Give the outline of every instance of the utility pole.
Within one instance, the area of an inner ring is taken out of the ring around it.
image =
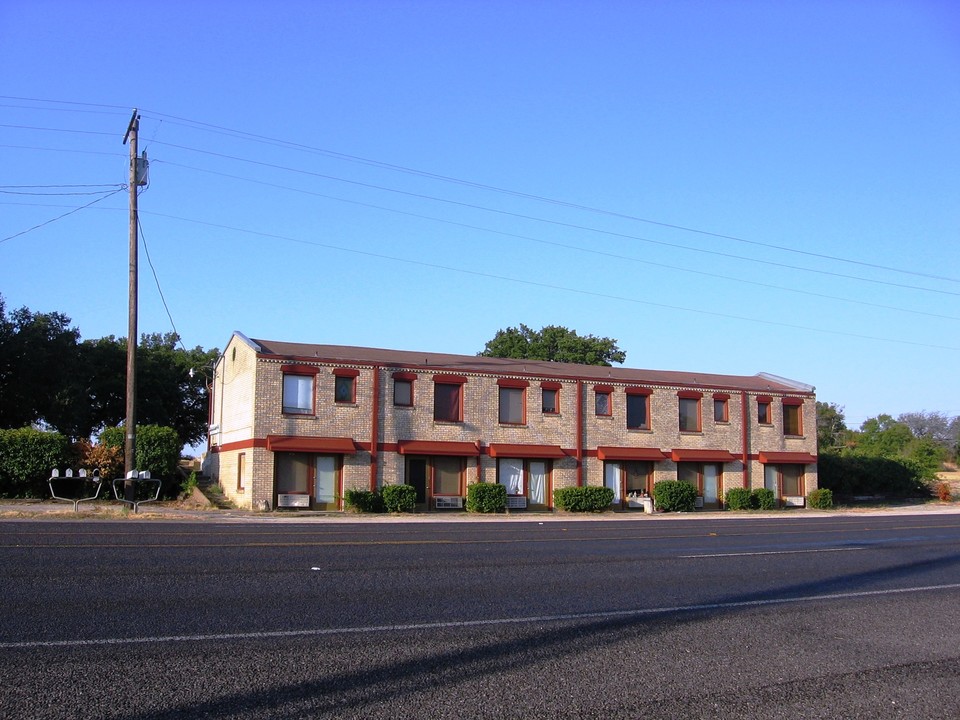
[[[137,321],[138,317],[138,198],[137,194],[139,185],[138,168],[138,146],[139,114],[135,107],[124,138],[124,145],[129,141],[130,151],[129,189],[129,269],[128,302],[127,363],[126,372],[126,409],[124,459],[124,469],[126,480],[124,485],[125,497],[129,500],[133,500],[134,484],[129,479],[129,473],[136,469],[135,448],[136,424],[136,354],[138,335]]]

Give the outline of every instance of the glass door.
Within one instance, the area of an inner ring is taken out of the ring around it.
[[[316,457],[315,464],[315,485],[314,508],[321,510],[334,510],[339,509],[339,498],[337,456],[321,455]]]

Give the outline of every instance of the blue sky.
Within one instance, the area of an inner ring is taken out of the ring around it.
[[[957,372],[960,336],[960,7],[951,2],[497,2],[85,2],[4,0],[0,13],[0,290],[9,308],[65,312],[86,338],[127,334],[127,193],[108,194],[127,181],[128,149],[121,143],[133,107],[141,110],[140,145],[151,159],[150,184],[139,197],[145,254],[141,249],[140,332],[172,330],[157,283],[185,346],[223,347],[234,329],[265,339],[474,354],[502,327],[555,324],[618,340],[630,367],[742,374],[767,371],[817,386],[818,399],[843,405],[851,427],[872,416],[924,410],[960,415]]]

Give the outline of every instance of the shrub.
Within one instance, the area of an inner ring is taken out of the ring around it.
[[[823,489],[830,489],[834,494],[845,496],[870,495],[881,495],[891,497],[930,497],[930,488],[923,482],[921,474],[916,467],[905,461],[853,454],[820,453],[818,460],[818,485]]]
[[[0,430],[0,496],[11,497],[40,497],[49,496],[49,489],[46,484],[53,469],[64,470],[73,464],[73,455],[67,438],[57,433],[51,433],[29,428]]]
[[[807,496],[807,507],[815,509],[829,509],[833,507],[833,494],[831,490],[823,488],[811,491]]]
[[[86,440],[81,440],[76,444],[75,449],[79,459],[80,467],[92,470],[99,470],[100,477],[107,481],[123,476],[124,462],[123,449],[103,444],[93,444]]]
[[[467,501],[466,508],[468,512],[493,513],[502,511],[506,506],[507,498],[506,487],[498,483],[475,483],[468,486],[467,491]]]
[[[345,509],[361,513],[381,513],[386,510],[383,497],[380,492],[365,490],[347,490],[344,495],[344,501]]]
[[[751,491],[750,496],[750,505],[752,509],[767,510],[773,510],[777,508],[777,502],[775,494],[770,488],[756,488]]]
[[[192,471],[186,479],[180,484],[181,496],[188,496],[192,494],[193,490],[198,487],[198,480],[196,472]]]
[[[381,490],[385,510],[389,512],[413,512],[416,504],[416,489],[412,486],[399,484],[397,485],[385,485]]]
[[[154,425],[138,425],[136,429],[135,450],[135,464],[138,471],[148,470],[154,478],[167,478],[175,473],[179,460],[182,446],[174,428]],[[125,446],[125,429],[121,426],[104,429],[99,436],[100,444],[109,447],[118,448],[122,454]]]
[[[573,512],[601,512],[609,509],[614,497],[614,491],[609,487],[587,486],[585,487],[574,487],[562,488],[554,490],[554,504],[557,509]]]
[[[730,510],[746,510],[751,508],[751,493],[749,489],[745,488],[733,488],[728,490],[725,496],[725,507]]]
[[[949,483],[945,482],[941,482],[936,485],[935,491],[939,500],[947,502],[951,501],[952,499],[951,487]]]
[[[697,489],[689,483],[675,480],[659,481],[654,486],[654,501],[657,508],[667,512],[690,512],[695,510],[697,494]]]

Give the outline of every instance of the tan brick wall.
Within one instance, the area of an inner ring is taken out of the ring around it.
[[[464,374],[440,368],[402,369],[415,375],[412,408],[393,405],[393,372],[399,368],[302,362],[315,367],[315,416],[284,415],[282,409],[283,361],[257,357],[252,348],[234,337],[225,352],[216,380],[222,387],[216,397],[214,422],[220,416],[221,442],[247,442],[247,490],[236,496],[236,452],[223,452],[211,466],[217,465],[225,493],[239,505],[254,508],[273,503],[273,454],[261,446],[268,435],[351,438],[369,448],[371,441],[389,449],[377,451],[376,485],[403,482],[405,459],[394,450],[401,440],[479,442],[486,448],[492,443],[557,445],[573,454],[577,448],[578,382],[568,379],[542,378],[560,384],[559,414],[542,414],[540,378],[512,378],[526,380],[526,422],[521,425],[500,424],[498,376],[467,374],[463,390],[463,422],[451,423],[434,421],[434,374]],[[597,446],[657,448],[667,454],[676,449],[727,450],[739,459],[723,466],[722,491],[745,484],[742,464],[744,415],[743,393],[727,388],[701,388],[701,432],[679,432],[678,391],[690,388],[671,386],[650,386],[650,430],[626,429],[626,385],[613,382],[611,417],[596,417],[594,381],[582,383],[582,407],[584,455],[582,472],[585,485],[603,485],[603,462],[594,456]],[[816,410],[813,396],[803,395],[803,437],[784,437],[782,395],[771,395],[772,425],[759,428],[756,422],[756,393],[746,393],[746,407],[748,468],[751,487],[763,487],[763,468],[756,458],[761,451],[816,453]],[[343,457],[342,476],[343,489],[369,489],[371,481],[371,453],[364,450]],[[357,370],[355,403],[334,403],[335,368]],[[554,460],[551,481],[553,489],[577,484],[576,457]],[[728,393],[728,422],[714,422],[713,393]],[[496,459],[483,454],[479,459],[481,480],[496,481]],[[655,465],[655,481],[676,478],[676,465],[670,458]],[[374,373],[379,372],[377,439],[373,439]],[[477,481],[477,458],[467,461],[466,483]],[[806,493],[818,486],[815,469],[804,478]]]

